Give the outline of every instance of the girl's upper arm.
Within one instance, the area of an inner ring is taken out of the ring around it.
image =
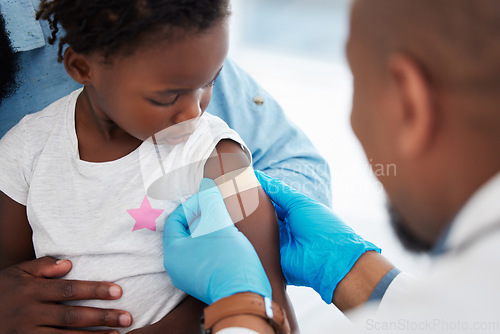
[[[227,209],[234,221],[237,221],[236,226],[248,239],[254,247],[261,261],[272,286],[273,300],[285,308],[291,325],[296,328],[296,323],[292,307],[289,302],[285,291],[286,283],[282,273],[280,262],[279,233],[279,227],[275,211],[271,201],[261,187],[256,187],[224,199]],[[213,179],[229,172],[250,166],[251,162],[239,144],[231,140],[222,140],[217,146],[205,165],[204,173],[205,177]],[[242,210],[240,206],[246,202],[251,201],[250,207],[256,208],[242,217],[241,214]]]
[[[2,192],[0,190],[0,270],[15,264],[25,261],[34,259],[35,255],[32,242],[32,231],[27,218],[26,207],[18,203]]]

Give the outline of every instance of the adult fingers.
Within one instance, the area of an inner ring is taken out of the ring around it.
[[[45,256],[41,258],[29,261],[23,262],[14,267],[29,275],[37,277],[53,278],[60,277],[66,274],[71,270],[72,266],[71,262],[67,260],[59,260],[52,257]]]
[[[277,216],[280,221],[284,222],[286,216],[288,212],[288,211],[279,206],[280,205],[275,204],[274,206]]]
[[[230,221],[232,226],[232,221],[228,212],[222,195],[213,180],[205,178],[200,184],[200,189],[199,194],[200,198],[199,203],[199,214],[202,216],[206,216],[220,221],[221,220]],[[228,224],[223,224],[226,226]]]
[[[279,220],[279,224],[280,244],[280,248],[289,244],[290,236],[290,231],[288,227],[283,221]]]
[[[115,284],[106,282],[85,281],[54,279],[44,279],[40,278],[34,280],[33,284],[25,284],[25,292],[33,297],[33,299],[43,302],[56,302],[82,300],[112,300],[120,298],[123,293],[121,287]]]
[[[196,200],[192,201],[187,201],[183,204],[189,212],[193,214],[193,217],[199,217],[203,212],[201,211],[207,211],[207,208],[217,207],[219,201],[225,208],[222,196],[217,186],[213,180],[208,178],[203,178],[200,183],[199,190],[197,194]]]
[[[221,195],[213,180],[205,178],[200,182],[199,192],[195,194],[190,198],[179,206],[167,219],[164,230],[164,242],[169,238],[174,238],[185,237],[190,235],[189,231],[195,221],[198,221],[201,214],[203,204],[215,194],[218,194],[222,203],[224,203]]]
[[[283,220],[290,210],[294,203],[307,199],[307,197],[289,186],[285,183],[277,179],[275,179],[260,171],[255,171],[256,176],[263,188],[266,193],[273,202],[279,219]]]
[[[179,206],[176,210],[170,214],[166,221],[164,229],[164,243],[168,244],[168,241],[189,236],[191,235],[190,231],[197,229],[200,218],[202,207],[206,207],[207,201],[213,202],[213,195],[218,194],[222,203],[224,203],[216,185],[212,180],[204,178],[200,184],[199,192],[195,194],[190,198]]]
[[[227,209],[222,196],[218,188],[212,179],[205,178],[201,181],[198,196],[199,194],[199,201],[198,206],[195,210],[199,213],[200,217],[195,224],[190,225],[191,236],[194,238],[202,236],[225,229],[227,227],[232,227],[236,229]]]
[[[87,307],[60,305],[56,304],[49,305],[44,305],[39,309],[37,313],[40,318],[39,323],[44,326],[64,328],[77,328],[103,326],[108,327],[129,327],[133,321],[132,317],[128,312],[112,309],[102,309]]]
[[[164,228],[164,232],[163,236],[165,241],[173,238],[175,239],[184,237],[189,236],[188,228],[191,223],[197,218],[199,214],[197,212],[193,212],[192,207],[198,207],[198,194],[194,194],[190,199],[183,203],[175,210],[170,214],[166,221]]]
[[[260,171],[254,171],[257,177],[263,188],[274,203],[286,211],[292,210],[295,206],[299,206],[306,204],[320,205],[324,206],[324,205],[314,200],[293,188],[284,182],[278,179],[273,178],[270,176]]]
[[[32,333],[41,334],[87,334],[91,333],[98,334],[119,334],[118,331],[111,329],[106,330],[86,331],[78,330],[66,329],[62,329],[47,327],[39,327]]]

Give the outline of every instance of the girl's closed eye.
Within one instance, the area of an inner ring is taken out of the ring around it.
[[[167,101],[168,100],[163,101],[159,101],[151,98],[147,98],[148,101],[152,104],[159,107],[169,107],[175,104],[175,103],[178,99],[179,95],[176,95],[172,100],[172,98]]]
[[[169,99],[169,101],[162,101],[155,99],[151,98],[147,98],[148,101],[152,104],[156,106],[163,107],[169,107],[175,104],[181,94],[178,94],[174,97]],[[204,89],[213,87],[215,85],[216,79],[214,79],[203,87],[202,88]]]

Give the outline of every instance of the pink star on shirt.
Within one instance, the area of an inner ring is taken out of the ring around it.
[[[127,210],[128,213],[135,219],[136,223],[132,231],[136,231],[137,230],[146,228],[152,231],[156,231],[156,220],[165,210],[156,209],[152,208],[148,200],[147,196],[145,196],[140,208]]]

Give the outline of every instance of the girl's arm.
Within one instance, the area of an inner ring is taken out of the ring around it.
[[[13,200],[2,192],[0,192],[0,270],[1,270],[24,261],[35,259],[35,255],[32,240],[32,231],[27,218],[26,207]]]
[[[280,263],[279,234],[278,223],[275,211],[271,201],[261,187],[245,190],[239,195],[234,195],[229,197],[224,200],[231,217],[234,217],[241,214],[240,204],[246,200],[255,202],[255,198],[258,198],[258,204],[256,208],[252,213],[242,220],[236,223],[236,227],[247,237],[254,247],[261,261],[272,286],[273,299],[284,308],[293,331],[297,331],[298,328],[294,312],[285,290],[286,286],[286,281],[283,276]],[[213,156],[207,162],[205,166],[205,177],[213,179],[229,172],[250,166],[250,161],[239,144],[231,140],[222,140],[216,147]]]

